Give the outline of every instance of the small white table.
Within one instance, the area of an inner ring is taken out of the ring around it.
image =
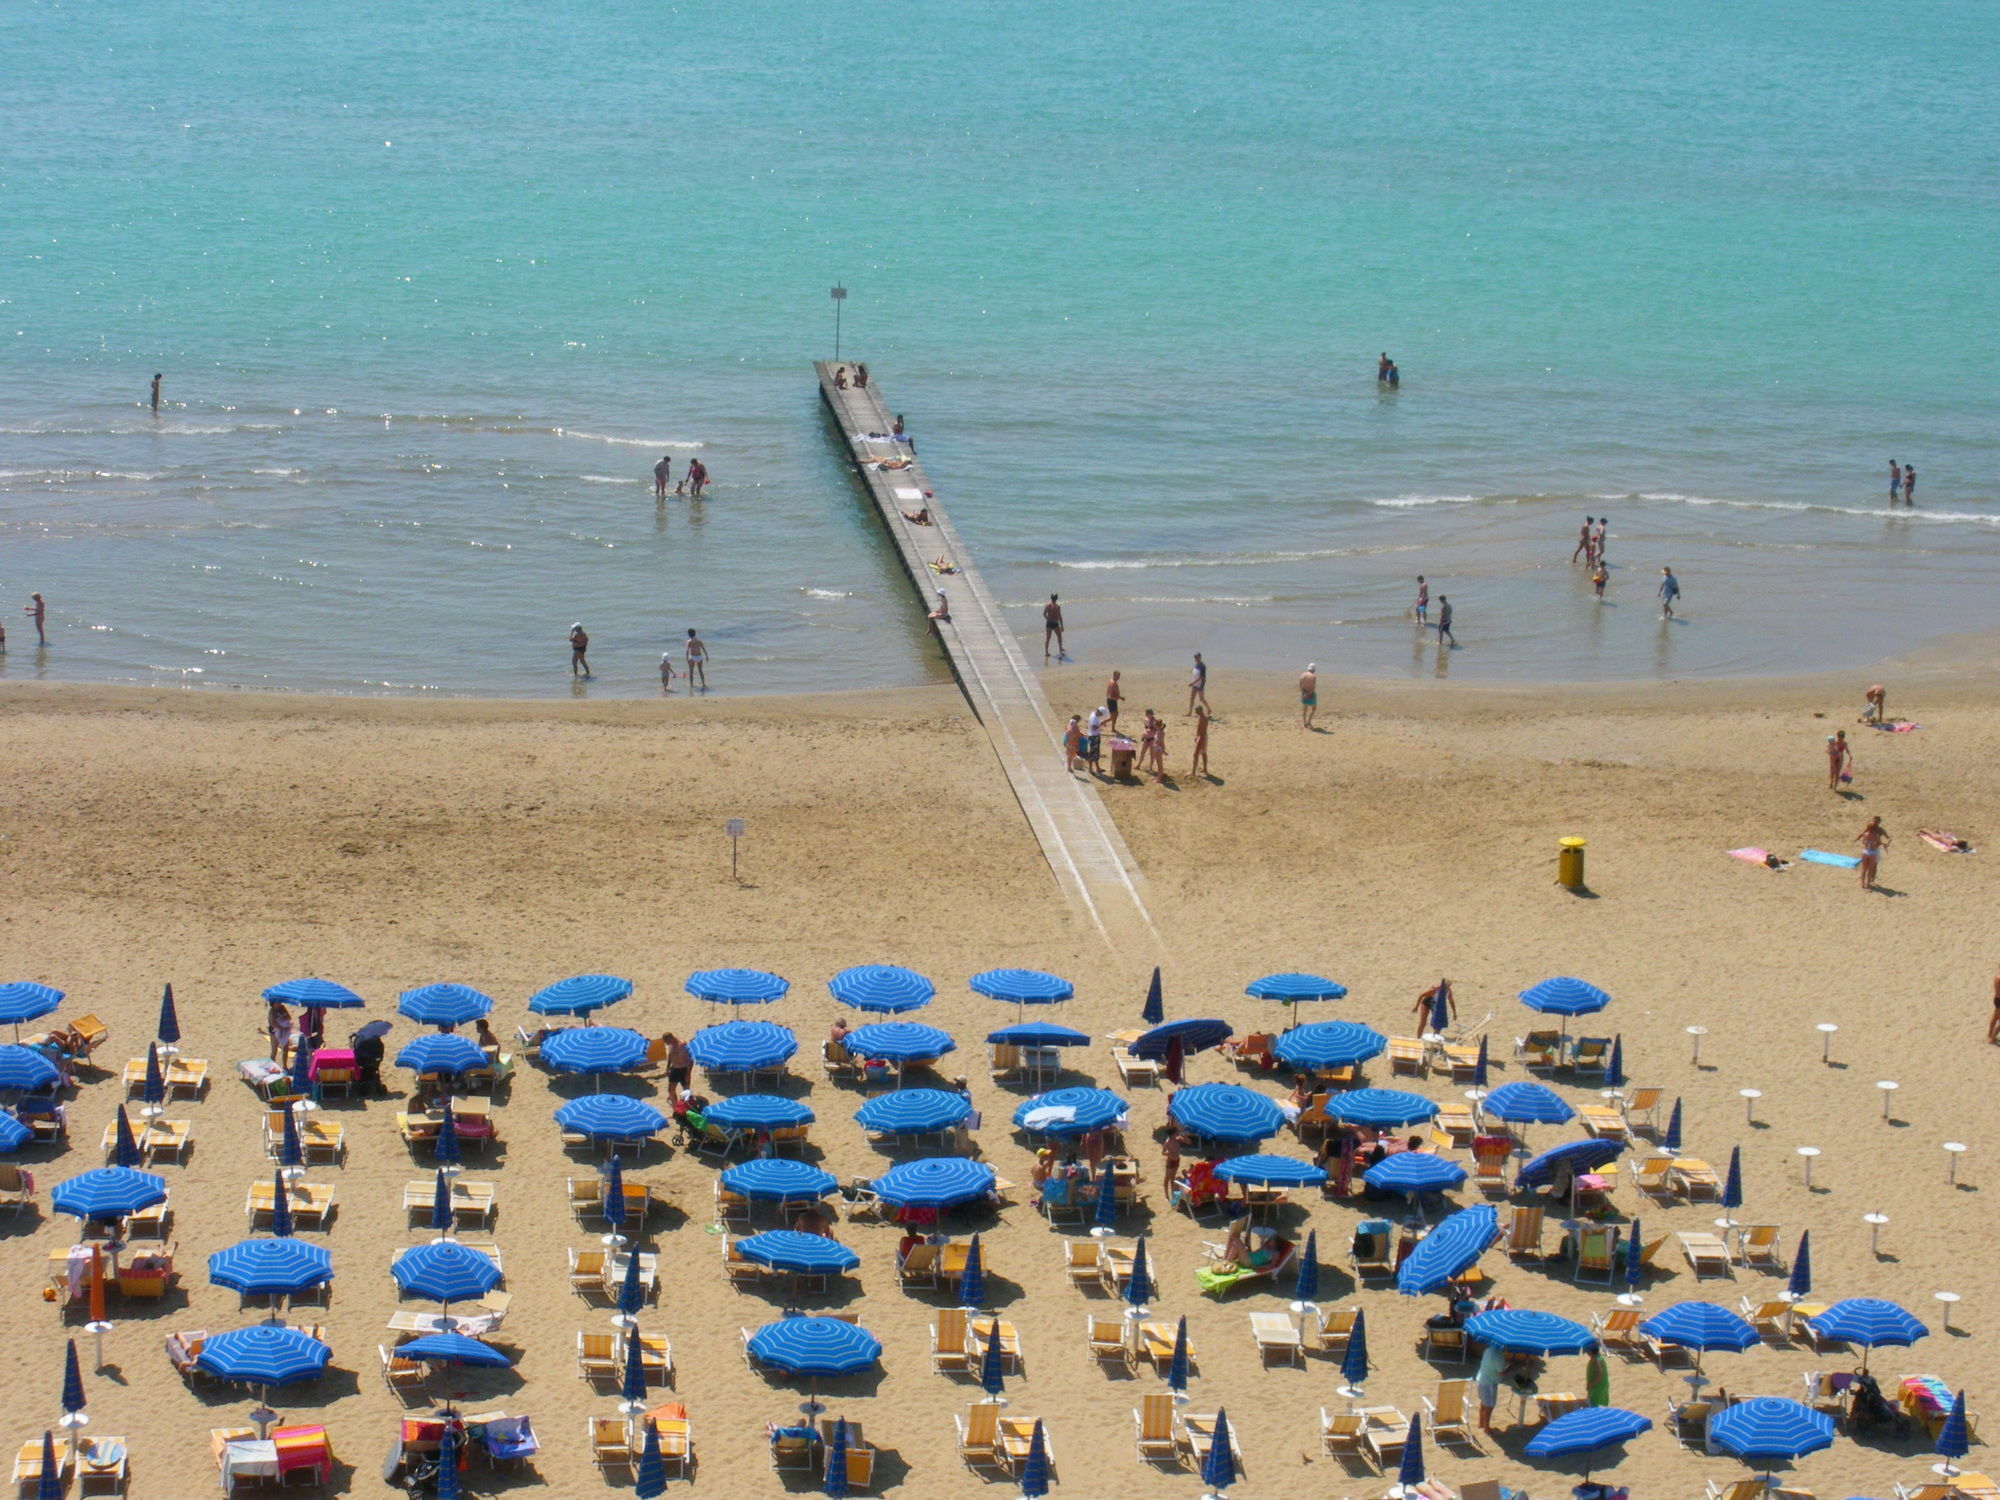
[[[1762,1097],[1762,1091],[1754,1088],[1743,1088],[1738,1091],[1740,1097],[1744,1098],[1746,1105],[1746,1123],[1755,1125],[1755,1105],[1757,1100]]]
[[[1960,1294],[1948,1291],[1940,1291],[1933,1294],[1934,1299],[1941,1304],[1941,1323],[1943,1330],[1949,1333],[1953,1331],[1951,1319],[1954,1308],[1961,1300]]]
[[[1883,1106],[1882,1111],[1882,1118],[1887,1121],[1890,1117],[1890,1108],[1895,1091],[1899,1089],[1899,1084],[1893,1081],[1878,1081],[1876,1086],[1882,1093]]]
[[[1957,1160],[1968,1148],[1963,1142],[1948,1141],[1942,1144],[1942,1149],[1948,1154],[1948,1184],[1955,1186]]]
[[[1862,1220],[1871,1226],[1871,1253],[1879,1255],[1879,1229],[1890,1222],[1889,1217],[1878,1212],[1863,1214]]]
[[[1698,1068],[1702,1038],[1708,1034],[1708,1028],[1701,1026],[1688,1026],[1685,1030],[1692,1040],[1692,1064]]]
[[[1822,1055],[1822,1063],[1830,1063],[1830,1047],[1833,1036],[1840,1029],[1835,1023],[1818,1023],[1815,1029],[1821,1033],[1823,1038]]]
[[[1812,1187],[1812,1174],[1814,1161],[1822,1154],[1821,1149],[1813,1146],[1801,1146],[1796,1149],[1796,1154],[1803,1159],[1804,1165],[1805,1185],[1809,1191]]]

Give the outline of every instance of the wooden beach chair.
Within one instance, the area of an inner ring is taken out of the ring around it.
[[[1475,1077],[1478,1064],[1478,1046],[1447,1043],[1440,1047],[1438,1055],[1442,1064],[1449,1072],[1453,1081],[1459,1083],[1471,1083]]]
[[[31,1178],[15,1163],[0,1164],[0,1208],[22,1209],[31,1206],[34,1201],[34,1190]]]
[[[407,1404],[412,1397],[419,1400],[428,1400],[425,1390],[426,1371],[420,1363],[400,1356],[387,1347],[377,1345],[384,1380],[388,1388]]]
[[[723,1268],[726,1281],[733,1285],[757,1284],[763,1281],[767,1273],[767,1268],[758,1262],[751,1261],[741,1255],[738,1239],[724,1235],[723,1243]]]
[[[1179,1459],[1178,1441],[1174,1429],[1174,1405],[1172,1392],[1143,1394],[1140,1408],[1133,1411],[1137,1452],[1140,1461],[1151,1463],[1177,1463]]]
[[[1615,1307],[1592,1315],[1590,1323],[1592,1331],[1605,1347],[1626,1354],[1638,1353],[1643,1356],[1648,1352],[1644,1347],[1648,1340],[1636,1330],[1643,1315],[1642,1309],[1634,1307]]]
[[[1579,1037],[1572,1043],[1569,1066],[1571,1071],[1580,1075],[1595,1075],[1601,1079],[1608,1076],[1613,1039],[1596,1037]]]
[[[1309,1138],[1322,1138],[1332,1127],[1334,1122],[1326,1111],[1331,1096],[1329,1092],[1322,1091],[1314,1094],[1292,1123],[1294,1131],[1302,1142]]]
[[[1791,1336],[1790,1319],[1792,1304],[1783,1300],[1754,1300],[1748,1295],[1739,1297],[1739,1310],[1761,1338],[1778,1345],[1789,1344]]]
[[[1486,1196],[1504,1196],[1510,1189],[1506,1170],[1512,1151],[1512,1138],[1501,1136],[1476,1136],[1473,1141],[1473,1163],[1472,1180]]]
[[[1205,1465],[1215,1439],[1217,1424],[1217,1413],[1182,1413],[1177,1416],[1178,1445],[1189,1467],[1198,1470]],[[1243,1467],[1238,1432],[1233,1425],[1229,1433],[1229,1448],[1239,1473]]]
[[[1351,1339],[1359,1309],[1354,1307],[1323,1311],[1317,1319],[1308,1317],[1302,1330],[1310,1347],[1322,1353],[1344,1353]]]
[[[1175,1325],[1159,1321],[1146,1321],[1139,1324],[1136,1355],[1149,1361],[1157,1374],[1164,1376],[1171,1364],[1177,1332]],[[1191,1336],[1187,1346],[1187,1359],[1190,1369],[1198,1369],[1200,1364],[1198,1344]]]
[[[933,1369],[938,1372],[964,1372],[968,1367],[966,1347],[966,1311],[962,1308],[946,1308],[939,1311],[936,1321],[930,1325],[932,1342],[930,1356]]]
[[[614,1334],[580,1331],[577,1335],[577,1363],[580,1377],[592,1385],[615,1383],[622,1377],[622,1371]]]
[[[1097,1242],[1089,1239],[1065,1239],[1060,1241],[1058,1247],[1063,1259],[1065,1277],[1071,1285],[1084,1288],[1101,1287],[1101,1274]]]
[[[1427,1323],[1423,1331],[1421,1354],[1424,1359],[1436,1361],[1448,1359],[1456,1363],[1464,1363],[1469,1356],[1469,1347],[1464,1328],[1455,1326],[1433,1326]]]
[[[1358,1226],[1351,1240],[1349,1255],[1354,1276],[1357,1282],[1373,1278],[1393,1277],[1396,1270],[1394,1255],[1395,1232],[1385,1221],[1372,1221],[1380,1227],[1364,1229]]]
[[[1399,1463],[1407,1440],[1409,1420],[1397,1407],[1387,1406],[1360,1409],[1365,1420],[1361,1435],[1364,1447],[1379,1469],[1386,1469],[1393,1463]]]
[[[1634,1087],[1623,1099],[1620,1106],[1629,1130],[1657,1136],[1660,1129],[1658,1114],[1663,1098],[1663,1089],[1656,1086]]]

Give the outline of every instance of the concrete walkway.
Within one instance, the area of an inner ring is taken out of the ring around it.
[[[1146,909],[1142,879],[1092,780],[1065,771],[1060,750],[1062,728],[1021,650],[910,447],[888,437],[894,419],[873,380],[864,390],[835,388],[831,362],[815,364],[820,390],[927,614],[941,588],[949,601],[951,619],[940,623],[940,634],[952,669],[984,729],[1058,883],[1078,914],[1118,952],[1136,962],[1156,962],[1157,934]],[[960,571],[940,578],[929,566],[939,556]],[[927,509],[931,525],[915,524],[904,515]],[[884,470],[881,463],[902,461],[910,466]]]

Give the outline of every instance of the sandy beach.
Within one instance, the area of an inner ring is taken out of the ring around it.
[[[0,694],[6,973],[53,983],[113,1031],[72,1107],[69,1150],[29,1155],[44,1214],[0,1223],[0,1262],[17,1290],[0,1314],[0,1364],[24,1442],[57,1416],[62,1327],[34,1289],[75,1222],[46,1211],[47,1185],[89,1166],[170,979],[190,1055],[212,1060],[210,1096],[169,1113],[195,1122],[187,1164],[169,1165],[183,1292],[159,1304],[114,1301],[105,1372],[85,1371],[93,1432],[129,1439],[135,1497],[186,1497],[215,1482],[207,1436],[253,1404],[237,1387],[183,1388],[160,1349],[166,1333],[254,1321],[204,1275],[205,1255],[242,1237],[245,1187],[269,1174],[236,1060],[263,1056],[261,989],[303,973],[340,979],[386,1018],[404,987],[458,979],[496,996],[495,1026],[510,1034],[534,988],[579,970],[624,974],[638,991],[604,1020],[683,1035],[721,1016],[681,991],[691,969],[744,964],[788,975],[792,996],[762,1013],[797,1030],[820,1164],[844,1179],[890,1162],[849,1118],[863,1097],[818,1075],[830,973],[855,962],[902,962],[933,977],[940,997],[922,1016],[960,1041],[939,1072],[970,1080],[984,1158],[1022,1188],[1012,1208],[974,1220],[1025,1357],[1008,1412],[1047,1418],[1062,1494],[1197,1495],[1199,1479],[1137,1461],[1130,1412],[1157,1379],[1103,1373],[1085,1353],[1084,1315],[1113,1305],[1063,1283],[1061,1241],[1026,1202],[1031,1152],[1006,1121],[1022,1094],[988,1080],[981,1037],[1013,1013],[966,990],[971,972],[1005,964],[1056,970],[1078,987],[1060,1019],[1097,1035],[1137,1024],[1148,964],[1109,956],[1066,912],[971,711],[951,687],[815,697],[601,704],[352,700],[21,685]],[[1489,1013],[1497,1082],[1527,1076],[1509,1054],[1530,1019],[1514,992],[1551,974],[1580,974],[1616,997],[1590,1031],[1621,1034],[1629,1080],[1685,1100],[1687,1150],[1720,1166],[1742,1147],[1746,1222],[1812,1230],[1815,1298],[1890,1297],[1931,1325],[1931,1338],[1871,1359],[1891,1398],[1902,1374],[1934,1373],[1984,1415],[2000,1364],[1986,1335],[1997,1285],[1982,1253],[1996,1119],[1984,1033],[1996,953],[1988,939],[2000,718],[1986,677],[1946,668],[1888,680],[1891,710],[1922,722],[1908,735],[1858,728],[1862,679],[1546,690],[1321,681],[1320,734],[1301,733],[1289,677],[1215,674],[1211,781],[1190,783],[1179,679],[1129,672],[1126,705],[1169,712],[1171,780],[1103,791],[1147,881],[1171,1016],[1220,1015],[1243,1034],[1285,1021],[1242,987],[1272,969],[1328,973],[1351,992],[1303,1019],[1351,1018],[1400,1035],[1418,990],[1449,974],[1467,1018]],[[576,1332],[608,1329],[608,1310],[569,1291],[564,1250],[597,1244],[565,1211],[563,1179],[590,1169],[563,1152],[548,1113],[579,1087],[523,1066],[497,1115],[503,1148],[466,1176],[496,1183],[517,1371],[433,1382],[476,1408],[531,1413],[544,1445],[535,1468],[552,1492],[596,1492],[585,1421],[616,1406],[576,1376]],[[1390,1482],[1320,1452],[1317,1410],[1341,1406],[1328,1360],[1261,1369],[1245,1313],[1283,1309],[1290,1287],[1204,1299],[1192,1277],[1215,1230],[1168,1209],[1158,1183],[1162,1092],[1136,1090],[1127,1141],[1145,1167],[1158,1318],[1187,1313],[1200,1360],[1190,1411],[1228,1410],[1248,1464],[1237,1495],[1376,1496]],[[664,1285],[641,1327],[670,1335],[706,1492],[775,1495],[802,1484],[769,1468],[763,1424],[792,1414],[803,1391],[745,1368],[737,1331],[769,1320],[784,1300],[724,1283],[707,1163],[671,1150],[636,1171],[682,1209],[655,1222]],[[387,1257],[430,1233],[406,1228],[399,1189],[426,1173],[396,1139],[391,1101],[330,1102],[349,1160],[308,1177],[337,1185],[329,1377],[272,1394],[279,1412],[328,1425],[342,1466],[335,1489],[370,1494],[403,1405],[375,1368],[397,1298]],[[977,1387],[930,1370],[928,1325],[951,1298],[896,1288],[893,1228],[841,1224],[862,1269],[836,1297],[883,1340],[880,1374],[821,1387],[882,1451],[877,1491],[929,1498],[983,1489],[955,1460],[952,1420]],[[1375,1364],[1368,1400],[1410,1412],[1464,1366],[1425,1364],[1415,1342],[1434,1301],[1351,1287],[1345,1245],[1362,1209],[1308,1192],[1283,1223],[1320,1233],[1323,1306],[1364,1306]],[[1663,1429],[1684,1372],[1612,1358],[1612,1400],[1662,1422],[1605,1471],[1648,1500],[1743,1476],[1741,1462],[1682,1449]],[[1787,1472],[1819,1495],[1873,1494],[1929,1476],[1925,1443],[1842,1438]],[[1565,1496],[1579,1468],[1524,1460],[1510,1400],[1486,1452],[1432,1451],[1432,1474]],[[1804,1372],[1859,1364],[1798,1346],[1708,1356],[1708,1375],[1731,1392],[1799,1396]],[[1578,1319],[1610,1307],[1609,1291],[1494,1250],[1483,1261],[1500,1296]],[[1799,864],[1778,873],[1724,857],[1735,846],[1844,851],[1876,813],[1894,838],[1874,895],[1850,871]],[[1775,1297],[1783,1282],[1750,1269],[1699,1283],[1669,1246],[1645,1303]],[[1708,1228],[1714,1205],[1642,1201],[1626,1181],[1613,1203],[1653,1232]],[[1821,742],[1839,726],[1857,743],[1850,796],[1827,791]],[[1588,839],[1588,896],[1554,884],[1556,839]],[[1057,671],[1049,695],[1063,713],[1088,704],[1101,671]],[[1289,1087],[1204,1053],[1188,1078]],[[1103,1044],[1071,1054],[1076,1074],[1119,1087]],[[1983,852],[1948,857],[1915,835],[1950,827]],[[1554,1360],[1542,1388],[1583,1390],[1583,1360]],[[731,880],[724,820],[747,818],[740,880]],[[1596,1103],[1596,1084],[1552,1080],[1571,1103]],[[1462,1088],[1437,1075],[1402,1086],[1453,1099]],[[1538,1147],[1579,1134],[1574,1126],[1529,1127]],[[1944,1333],[1934,1292],[1963,1297]],[[473,1490],[524,1486],[475,1468]],[[1945,1140],[1969,1145],[1949,1187]],[[1821,1148],[1808,1192],[1796,1148]],[[1889,1216],[1871,1255],[1864,1212]],[[1817,1022],[1838,1024],[1826,1065]],[[1696,1068],[1688,1026],[1708,1028]]]

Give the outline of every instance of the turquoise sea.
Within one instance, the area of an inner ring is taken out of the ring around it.
[[[692,625],[709,641],[718,691],[778,691],[935,677],[914,605],[839,462],[808,369],[833,343],[831,284],[849,286],[842,337],[908,417],[939,493],[1027,633],[1047,592],[1062,593],[1082,660],[1170,665],[1198,647],[1217,665],[1517,679],[1633,678],[1859,667],[1943,633],[1999,627],[2000,11],[1965,1],[1497,6],[1451,4],[791,6],[648,4],[227,6],[203,0],[22,1],[0,16],[0,591],[12,623],[1,677],[512,695],[568,694],[567,627],[589,625],[599,694],[657,692],[657,654]],[[1454,600],[1461,650],[1443,659],[1401,617],[1417,572]],[[1604,607],[1566,560],[1582,515],[1611,513],[1613,581]],[[647,476],[663,452],[709,465],[711,498],[654,505]],[[1915,514],[1886,513],[1888,460],[1919,466]],[[1684,623],[1660,624],[1651,585],[1663,563],[1682,577]],[[35,588],[51,603],[46,653],[13,608]],[[1384,349],[1404,372],[1393,395],[1373,379]],[[142,403],[157,369],[168,403],[156,421]]]

